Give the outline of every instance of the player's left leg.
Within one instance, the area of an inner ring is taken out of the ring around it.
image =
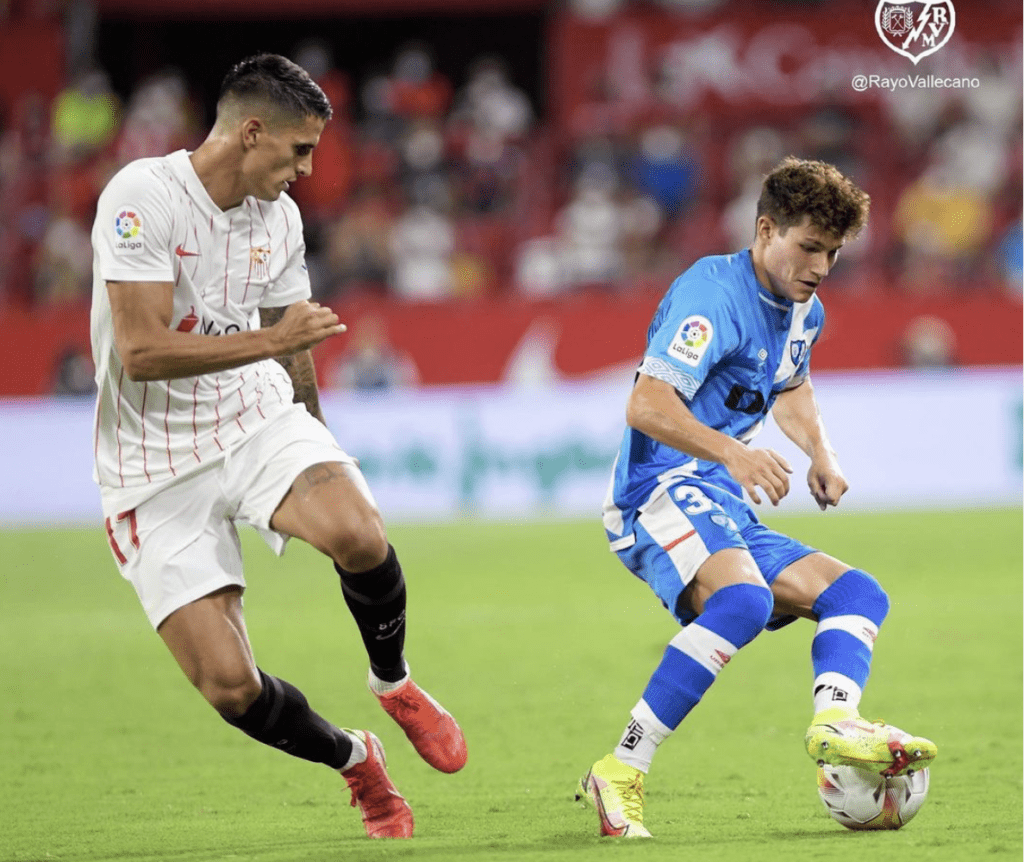
[[[889,599],[874,577],[817,551],[787,565],[771,583],[777,612],[808,618],[818,622],[812,646],[814,717],[805,740],[809,754],[819,762],[860,766],[888,774],[897,774],[926,766],[938,752],[931,740],[912,736],[883,723],[863,721],[857,710],[869,675],[875,639],[889,609]]]
[[[444,772],[456,772],[467,760],[466,740],[454,718],[412,680],[404,656],[407,592],[403,572],[393,547],[387,541],[384,524],[360,471],[352,462],[320,462],[304,469],[294,481],[270,520],[272,529],[304,540],[332,559],[339,576],[344,599],[357,624],[370,661],[368,685],[385,710],[400,725],[419,754],[433,767]]]

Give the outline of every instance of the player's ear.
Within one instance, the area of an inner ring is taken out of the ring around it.
[[[241,125],[240,131],[243,149],[248,150],[256,147],[259,139],[266,131],[266,126],[258,117],[250,117],[245,119]]]
[[[772,238],[773,232],[778,231],[778,226],[770,216],[762,215],[757,217],[756,228],[756,238],[763,242],[768,242]]]

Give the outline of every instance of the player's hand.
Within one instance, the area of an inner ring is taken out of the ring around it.
[[[844,476],[834,455],[829,454],[818,459],[813,460],[807,474],[807,482],[812,495],[821,510],[825,511],[828,505],[837,506],[841,498],[849,488],[848,483]]]
[[[345,332],[347,328],[332,310],[317,303],[303,300],[288,306],[283,315],[270,329],[277,346],[275,355],[289,355],[311,348],[331,336]]]
[[[741,484],[756,505],[762,502],[757,489],[762,489],[774,505],[778,505],[779,501],[789,492],[789,481],[788,474],[792,473],[792,468],[782,456],[770,449],[751,449],[739,442],[730,452],[723,464],[734,478]]]

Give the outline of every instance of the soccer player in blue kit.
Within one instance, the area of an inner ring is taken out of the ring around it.
[[[789,157],[764,179],[752,247],[739,253],[702,258],[675,280],[658,307],[648,332],[648,345],[627,405],[627,425],[604,508],[604,524],[612,550],[632,573],[646,582],[683,627],[666,648],[614,751],[595,763],[579,783],[576,797],[595,805],[604,836],[651,837],[643,822],[643,780],[658,746],[678,727],[736,652],[766,628],[773,631],[801,616],[817,623],[811,647],[814,716],[804,742],[817,762],[858,766],[891,775],[925,767],[936,756],[936,744],[888,725],[861,719],[857,708],[869,673],[873,644],[890,603],[873,576],[764,526],[742,497],[744,489],[756,505],[766,496],[774,506],[789,492],[790,465],[775,451],[749,446],[770,410],[780,428],[811,459],[806,481],[820,509],[837,505],[848,487],[819,413],[809,373],[811,351],[826,318],[815,290],[831,269],[844,242],[863,229],[870,198],[832,165]]]

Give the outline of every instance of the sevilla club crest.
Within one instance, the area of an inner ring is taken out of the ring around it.
[[[925,0],[899,3],[881,0],[876,8],[875,17],[876,28],[883,42],[894,51],[910,59],[915,65],[924,57],[936,52],[948,42],[955,28],[955,11],[952,0]]]

